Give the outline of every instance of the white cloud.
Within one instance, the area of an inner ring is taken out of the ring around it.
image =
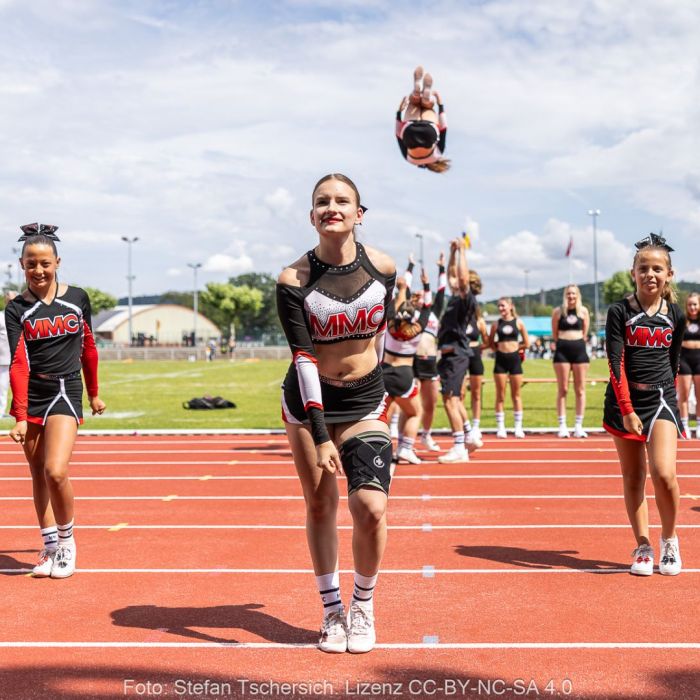
[[[285,187],[278,187],[270,194],[265,196],[264,200],[274,215],[279,216],[283,216],[289,212],[294,202],[294,198],[290,192]]]
[[[235,256],[219,253],[211,256],[205,262],[203,267],[204,271],[214,273],[223,273],[227,275],[235,275],[254,270],[255,268],[252,258],[246,255]]]
[[[170,277],[178,277],[182,276],[184,272],[182,269],[178,268],[169,268],[166,272],[166,274]]]

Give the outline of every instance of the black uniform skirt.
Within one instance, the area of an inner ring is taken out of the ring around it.
[[[46,375],[30,375],[28,385],[28,400],[27,421],[43,426],[50,415],[66,415],[74,417],[78,424],[83,424],[82,402],[83,386],[80,372],[64,377],[50,377]]]
[[[411,398],[418,393],[418,388],[414,378],[413,367],[408,365],[398,366],[394,366],[384,363],[382,365],[385,387],[389,396],[393,398]]]
[[[437,365],[437,356],[414,356],[413,366],[414,376],[420,380],[431,380],[435,381],[439,379],[439,375]]]
[[[586,345],[585,340],[581,339],[577,340],[571,340],[559,339],[556,343],[556,347],[553,362],[555,363],[588,364],[590,360],[586,351]]]
[[[685,437],[682,427],[677,402],[676,388],[673,384],[646,389],[638,389],[630,386],[630,396],[634,410],[643,424],[642,436],[630,433],[625,430],[621,412],[612,385],[608,384],[605,395],[603,425],[606,431],[616,436],[627,439],[639,441],[647,441],[657,420],[666,420],[674,423],[680,436]]]
[[[381,366],[378,365],[367,375],[351,382],[338,386],[321,381],[321,390],[326,424],[333,424],[377,419],[386,422],[387,399]],[[301,396],[295,364],[291,364],[282,387],[282,417],[285,422],[294,423],[309,423]]]

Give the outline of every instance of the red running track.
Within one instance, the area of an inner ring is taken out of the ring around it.
[[[611,441],[604,437],[566,442],[537,436],[522,441],[489,439],[469,464],[400,466],[391,490],[389,542],[376,595],[378,647],[368,656],[325,655],[314,648],[320,612],[305,540],[303,503],[283,436],[149,437],[80,437],[71,469],[77,500],[78,574],[65,581],[31,579],[27,574],[39,546],[25,465],[16,445],[0,440],[0,528],[4,544],[0,557],[5,603],[0,639],[0,698],[234,697],[241,698],[430,698],[467,697],[688,698],[700,696],[700,544],[700,442],[680,445],[681,540],[685,571],[678,577],[635,578],[627,573],[633,543],[620,494],[619,470]],[[339,518],[342,585],[346,599],[351,588],[350,521],[343,499]],[[649,491],[652,524],[658,524],[651,487]]]

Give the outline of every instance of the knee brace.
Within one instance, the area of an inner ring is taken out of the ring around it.
[[[352,437],[342,443],[339,452],[348,483],[348,493],[350,494],[362,487],[369,487],[379,489],[388,495],[391,478],[390,469],[392,454],[392,444],[389,435],[378,431],[368,431]]]

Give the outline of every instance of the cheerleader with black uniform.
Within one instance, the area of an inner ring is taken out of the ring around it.
[[[507,438],[504,409],[506,384],[509,379],[514,413],[514,437],[524,439],[523,422],[523,407],[521,395],[521,389],[523,381],[523,372],[522,365],[529,342],[527,331],[521,319],[517,317],[512,299],[508,297],[501,297],[497,305],[501,318],[490,327],[489,345],[495,351],[494,380],[496,393],[495,412],[497,427],[496,438]]]
[[[558,438],[569,438],[566,415],[566,404],[570,372],[573,373],[575,397],[575,416],[574,438],[586,438],[587,434],[583,429],[586,394],[586,376],[590,361],[586,349],[586,342],[590,321],[588,310],[582,304],[580,290],[576,285],[569,285],[564,289],[562,305],[554,310],[552,316],[552,337],[556,344],[553,361],[558,387],[557,395],[558,431]]]
[[[83,422],[81,368],[84,375],[92,415],[105,411],[105,404],[98,396],[97,366],[98,360],[91,324],[91,311],[88,296],[82,289],[59,283],[57,273],[60,263],[55,243],[57,227],[35,224],[22,226],[24,234],[19,240],[24,242],[20,261],[26,277],[27,289],[6,305],[5,316],[12,358],[10,380],[13,395],[11,413],[17,421],[9,436],[22,445],[31,470],[34,502],[44,545],[32,574],[37,577],[67,578],[75,572],[76,548],[73,534],[74,500],[68,469],[78,425]]]
[[[387,255],[356,242],[353,228],[362,221],[364,211],[356,185],[344,175],[334,174],[323,177],[313,189],[310,219],[318,234],[318,245],[280,273],[277,288],[277,311],[294,357],[283,384],[282,409],[286,431],[305,498],[307,538],[324,613],[318,648],[327,652],[368,652],[375,644],[373,592],[386,542],[386,510],[390,481],[392,450],[386,419],[386,394],[380,365],[387,308],[392,298],[396,274],[394,262]],[[348,505],[353,521],[354,590],[347,620],[340,595],[337,534],[338,474],[345,474],[348,484]]]
[[[681,419],[685,433],[690,437],[689,420],[689,408],[688,404],[691,386],[695,388],[696,409],[697,416],[700,399],[700,294],[693,292],[687,296],[685,308],[687,322],[680,353],[680,365],[678,381],[679,406]],[[696,431],[696,436],[700,440],[700,419]]]
[[[480,309],[477,303],[474,314],[467,322],[466,333],[472,353],[469,363],[468,371],[462,394],[463,402],[466,395],[466,386],[468,381],[470,394],[471,416],[471,421],[467,420],[465,424],[465,432],[467,441],[480,442],[482,438],[480,427],[480,421],[482,406],[482,392],[484,372],[484,366],[482,356],[482,351],[488,348],[488,330]],[[470,269],[469,274],[470,291],[475,297],[482,293],[482,283],[480,277],[476,271]]]
[[[654,552],[649,539],[648,510],[645,487],[648,462],[661,522],[659,573],[667,575],[679,574],[682,566],[676,529],[680,493],[676,473],[677,436],[683,435],[677,403],[675,384],[686,320],[675,302],[675,293],[671,285],[673,274],[670,256],[672,250],[661,236],[652,234],[638,243],[632,271],[637,291],[609,307],[606,325],[606,343],[610,373],[610,382],[606,391],[604,410],[604,428],[612,434],[621,464],[625,504],[636,542],[631,569],[632,574],[647,576],[653,574]]]

